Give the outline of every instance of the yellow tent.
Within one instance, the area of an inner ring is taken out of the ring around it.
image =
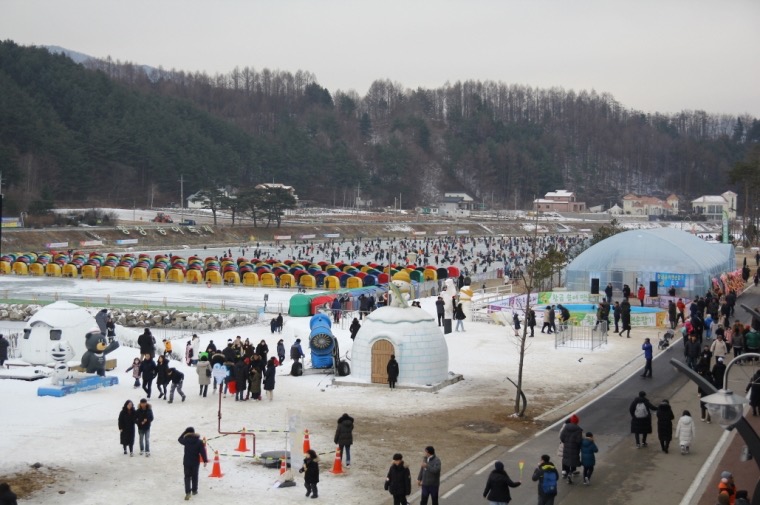
[[[134,281],[147,281],[148,277],[148,273],[146,269],[142,267],[135,267],[132,272],[131,279]]]
[[[186,274],[186,282],[192,284],[198,284],[203,282],[203,273],[199,270],[188,270]]]
[[[334,276],[327,276],[326,278],[325,276],[324,284],[326,289],[332,289],[330,290],[339,289],[340,287],[340,283],[338,277]]]
[[[262,287],[276,287],[276,283],[275,274],[268,272],[266,272],[261,274],[260,281]]]
[[[10,274],[12,270],[12,268],[10,262],[4,261],[0,261],[0,272],[4,274]]]
[[[258,276],[255,272],[247,272],[243,274],[242,282],[244,286],[254,287],[258,285],[259,281]]]
[[[122,266],[117,266],[114,271],[114,278],[117,280],[129,280],[130,278],[130,272],[128,267]]]
[[[97,279],[97,274],[98,270],[96,266],[92,265],[83,265],[81,270],[83,279]]]
[[[205,282],[217,285],[222,285],[222,278],[220,272],[212,270],[206,271]]]
[[[279,278],[279,286],[282,288],[288,288],[295,287],[296,285],[295,277],[291,274],[287,273],[288,274],[282,274]]]
[[[363,282],[361,278],[355,277],[351,277],[349,278],[348,278],[346,283],[346,287],[350,289],[353,288],[359,288],[363,287]]]
[[[46,266],[46,275],[50,277],[61,277],[62,273],[62,270],[60,265],[56,263],[48,263]]]
[[[114,277],[114,267],[110,266],[102,266],[100,269],[99,274],[99,278],[102,280],[113,279]]]
[[[181,269],[177,268],[173,268],[169,270],[167,278],[166,277],[167,282],[183,283],[185,279],[184,274]]]
[[[29,266],[29,274],[32,276],[43,276],[44,274],[44,265],[43,265],[39,263],[34,263]]]
[[[64,266],[63,273],[63,277],[77,277],[79,276],[79,272],[76,266],[71,264],[68,264]]]
[[[232,271],[229,271],[225,272],[223,277],[225,285],[226,284],[239,285],[240,283],[240,277],[238,272]]]
[[[437,280],[437,274],[436,270],[432,269],[427,269],[427,268],[423,270],[423,278],[426,280]]]
[[[153,281],[160,282],[164,282],[166,279],[166,273],[164,269],[162,268],[152,268],[150,271],[150,280]]]
[[[302,287],[308,289],[316,289],[316,280],[314,276],[308,274],[304,274],[299,278],[299,282]]]

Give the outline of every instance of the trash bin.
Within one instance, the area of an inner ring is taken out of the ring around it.
[[[448,334],[452,332],[452,319],[444,319],[444,334]]]

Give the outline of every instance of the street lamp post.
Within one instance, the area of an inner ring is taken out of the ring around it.
[[[760,470],[760,438],[743,414],[744,406],[747,402],[746,398],[735,394],[727,388],[729,373],[732,366],[736,362],[750,358],[760,359],[760,353],[747,353],[735,357],[727,366],[724,376],[723,389],[718,390],[713,384],[677,359],[673,358],[669,361],[678,371],[683,373],[702,390],[712,394],[702,397],[701,401],[705,403],[711,417],[715,418],[723,428],[730,431],[735,428],[742,437],[752,457]],[[752,505],[760,505],[760,478],[756,483],[752,498]]]

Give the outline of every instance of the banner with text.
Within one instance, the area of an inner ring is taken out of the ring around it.
[[[686,274],[666,273],[656,272],[656,279],[658,286],[663,287],[669,287],[684,288],[686,285]]]
[[[138,244],[138,239],[123,239],[121,240],[117,240],[116,239],[115,244],[119,245],[123,245]]]
[[[81,241],[79,242],[80,246],[87,247],[95,246],[99,246],[103,245],[103,241],[101,240],[91,240],[87,241]]]
[[[67,248],[69,244],[68,242],[59,242],[57,243],[47,243],[46,242],[45,247],[49,249],[58,248]]]

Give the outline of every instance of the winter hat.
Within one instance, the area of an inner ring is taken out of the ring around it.
[[[496,461],[495,464],[495,470],[500,471],[504,471],[504,464],[500,461]]]
[[[644,391],[640,391],[638,395],[641,399],[642,398],[646,397],[646,392]]]
[[[593,437],[593,433],[591,432],[586,432],[585,436],[588,438],[592,438]]]
[[[727,478],[725,479],[732,478],[732,473],[728,471],[723,471],[721,474],[721,478]]]
[[[578,424],[580,420],[578,416],[575,414],[573,414],[570,418],[570,422],[574,424]]]
[[[193,427],[187,427],[185,431],[185,433],[195,433],[195,431]]]

